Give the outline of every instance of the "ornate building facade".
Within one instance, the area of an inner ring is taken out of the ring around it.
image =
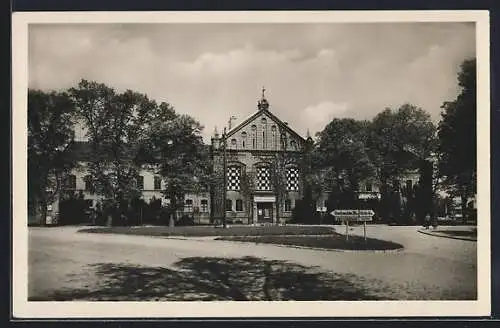
[[[213,217],[218,218],[225,217],[234,222],[239,222],[247,224],[258,223],[279,223],[290,219],[297,200],[302,199],[304,160],[304,154],[308,141],[301,136],[271,112],[269,104],[265,97],[263,88],[262,97],[258,103],[257,110],[239,124],[220,135],[215,131],[211,141],[213,161],[215,175],[219,177],[212,188]]]

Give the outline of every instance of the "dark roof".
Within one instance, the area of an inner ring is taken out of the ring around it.
[[[91,144],[89,142],[85,141],[74,141],[70,147],[69,148],[70,155],[75,161],[88,162],[95,160],[95,156],[92,150]],[[209,151],[211,146],[211,145],[204,144],[204,147],[206,147],[206,150]]]
[[[228,138],[232,135],[233,135],[242,128],[247,125],[263,112],[267,115],[274,121],[282,128],[287,131],[294,136],[304,143],[306,140],[291,128],[285,123],[267,109],[260,109],[253,114],[242,122],[233,128],[229,131],[228,132],[226,138]]]

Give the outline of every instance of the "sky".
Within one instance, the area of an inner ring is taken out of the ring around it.
[[[456,97],[458,91],[456,76],[462,61],[475,56],[475,27],[473,23],[363,23],[201,24],[57,24],[29,25],[29,87],[44,90],[59,90],[74,86],[83,78],[106,84],[120,91],[130,89],[143,93],[158,101],[168,101],[178,112],[193,115],[204,127],[204,138],[208,141],[216,125],[220,132],[232,115],[236,117],[233,126],[255,112],[263,86],[272,112],[304,137],[308,129],[312,135],[322,130],[332,118],[370,119],[387,107],[395,109],[405,103],[411,103],[428,111],[436,123],[440,118],[441,104]]]

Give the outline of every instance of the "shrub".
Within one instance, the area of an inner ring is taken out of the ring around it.
[[[74,195],[70,195],[69,198],[61,200],[59,207],[59,212],[58,225],[67,225],[87,223],[91,222],[89,209],[87,201],[81,197]]]
[[[177,226],[193,226],[195,225],[194,218],[195,217],[191,216],[185,214],[181,216],[181,217],[176,223]]]

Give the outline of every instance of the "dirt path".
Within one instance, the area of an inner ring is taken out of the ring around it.
[[[306,300],[411,299],[476,299],[476,247],[474,242],[437,238],[417,233],[415,227],[379,227],[369,229],[369,237],[391,240],[405,245],[406,250],[396,253],[359,253],[311,250],[210,240],[182,240],[122,235],[101,235],[77,233],[77,228],[29,228],[29,295],[31,299],[70,300],[76,299],[97,300],[187,300],[215,300],[219,299],[254,300],[258,299],[279,300],[285,299]]]

